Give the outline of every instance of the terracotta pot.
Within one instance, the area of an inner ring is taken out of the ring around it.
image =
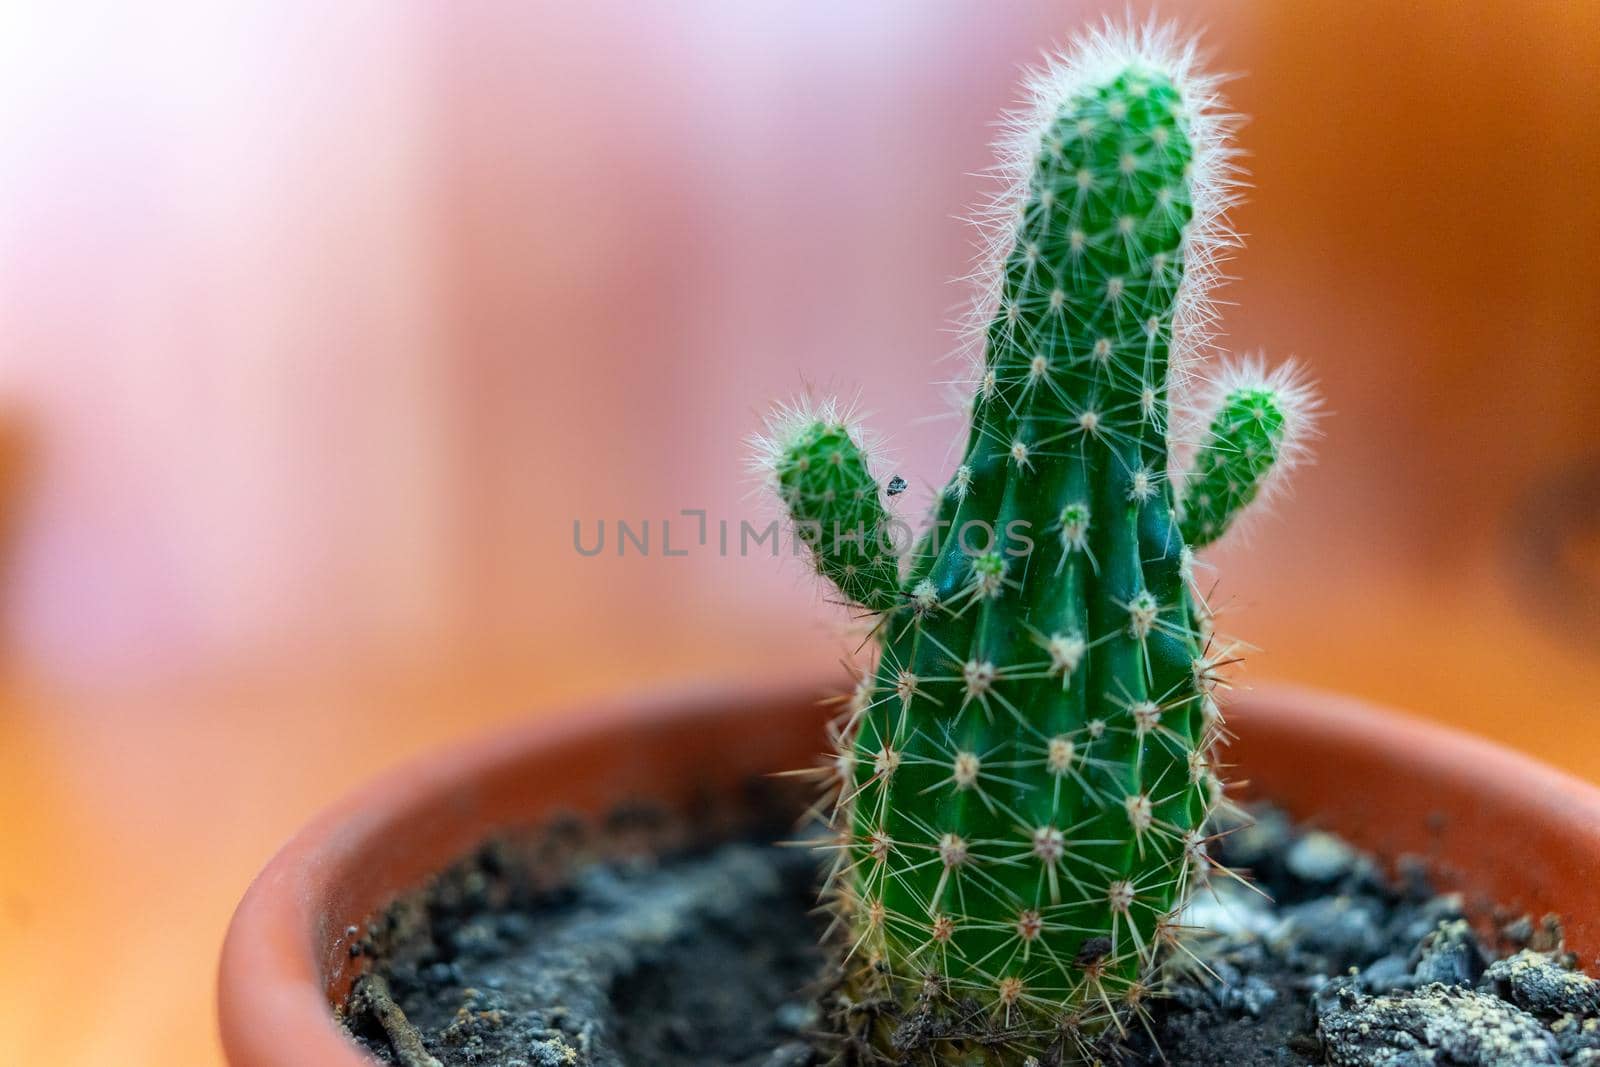
[[[558,810],[601,814],[624,799],[646,798],[678,806],[707,791],[732,795],[753,775],[810,764],[822,749],[820,687],[805,689],[716,689],[674,697],[578,708],[424,760],[359,791],[325,813],[287,844],[253,883],[233,918],[220,963],[219,1006],[222,1041],[231,1067],[371,1067],[334,1020],[330,1005],[343,999],[364,961],[351,958],[347,932],[502,828],[531,823]],[[1270,798],[1300,819],[1337,832],[1385,858],[1412,853],[1428,859],[1440,888],[1459,890],[1480,919],[1496,905],[1539,916],[1552,911],[1565,917],[1569,947],[1591,961],[1600,951],[1600,789],[1486,742],[1344,698],[1300,690],[1276,690],[1239,697],[1229,711],[1238,740],[1227,751],[1250,796]]]

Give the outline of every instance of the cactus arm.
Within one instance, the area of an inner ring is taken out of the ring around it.
[[[859,442],[861,431],[829,404],[815,415],[793,407],[770,426],[763,452],[769,472],[797,538],[805,544],[817,572],[829,580],[847,601],[871,612],[887,611],[898,603],[899,573],[889,529],[889,514],[882,501],[879,484],[871,472],[868,455]]]
[[[1253,503],[1269,495],[1305,452],[1305,440],[1312,431],[1316,403],[1291,363],[1268,375],[1253,363],[1223,371],[1220,394],[1204,438],[1185,477],[1181,526],[1184,539],[1196,549],[1218,541]]]

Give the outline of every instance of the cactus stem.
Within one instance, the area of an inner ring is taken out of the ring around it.
[[[985,248],[964,333],[967,435],[959,466],[936,499],[935,525],[904,561],[881,547],[900,477],[880,489],[871,440],[846,404],[807,401],[781,406],[756,441],[757,463],[799,531],[854,531],[854,537],[803,536],[813,567],[873,621],[870,636],[880,651],[834,728],[835,842],[824,890],[852,941],[845,961],[853,994],[886,1008],[869,1029],[887,1052],[895,1016],[971,997],[990,1004],[994,1023],[1017,1031],[991,1042],[969,1017],[939,1039],[935,1056],[962,1063],[1034,1062],[1048,1047],[1083,1055],[1097,1033],[1146,1018],[1156,957],[1177,939],[1179,909],[1211,868],[1204,821],[1229,805],[1211,748],[1226,735],[1217,698],[1239,646],[1219,641],[1195,552],[1231,529],[1248,506],[1275,495],[1314,431],[1316,402],[1293,364],[1267,373],[1256,360],[1226,364],[1202,404],[1191,403],[1194,357],[1210,343],[1216,314],[1207,294],[1235,237],[1223,219],[1237,185],[1215,81],[1196,72],[1194,47],[1155,25],[1093,33],[1028,79],[1029,104],[1011,117],[1000,144],[1002,189],[976,219]],[[1030,533],[1024,553],[1009,544],[1016,524]],[[1195,454],[1185,468],[1173,454],[1186,442]]]

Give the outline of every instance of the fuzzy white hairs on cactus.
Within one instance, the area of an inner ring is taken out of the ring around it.
[[[961,349],[971,370],[961,402],[965,407],[974,391],[983,387],[985,331],[999,309],[1006,262],[1014,246],[1018,216],[1029,196],[1032,177],[1044,137],[1066,100],[1122,70],[1142,68],[1161,71],[1174,83],[1184,102],[1184,123],[1193,153],[1190,171],[1193,216],[1186,231],[1184,250],[1185,271],[1173,317],[1169,371],[1174,410],[1185,406],[1197,360],[1214,343],[1216,315],[1209,295],[1222,279],[1221,264],[1242,241],[1227,223],[1227,211],[1239,202],[1245,181],[1230,139],[1241,117],[1226,110],[1218,91],[1228,76],[1203,72],[1197,40],[1183,38],[1175,25],[1151,19],[1140,25],[1118,25],[1110,20],[1045,56],[1042,65],[1024,72],[1024,103],[1003,116],[1002,131],[993,146],[999,162],[989,171],[1000,187],[970,219],[980,235],[976,268],[965,280],[974,285],[974,296],[960,324]]]
[[[893,543],[892,517],[884,504],[872,469],[883,462],[880,440],[866,428],[853,400],[846,404],[831,396],[818,398],[808,394],[778,405],[766,420],[763,430],[747,440],[751,466],[772,499],[780,502],[792,539],[808,546],[813,567],[852,601],[872,611],[888,610],[894,604],[900,577],[900,559]],[[830,513],[830,522],[815,517],[823,511]]]
[[[1283,417],[1283,435],[1276,460],[1258,486],[1254,506],[1242,516],[1229,535],[1238,537],[1271,512],[1272,503],[1291,489],[1293,471],[1314,461],[1313,441],[1321,435],[1322,399],[1306,367],[1292,356],[1270,368],[1262,352],[1251,353],[1222,356],[1197,385],[1193,399],[1177,417],[1180,421],[1173,438],[1195,445],[1202,441],[1213,418],[1230,396],[1252,391],[1271,394]],[[1178,476],[1173,484],[1181,503],[1188,476]],[[1179,455],[1181,471],[1187,468],[1195,448],[1187,448]]]
[[[846,401],[835,395],[815,395],[808,391],[775,404],[765,417],[761,430],[746,438],[747,463],[750,474],[760,482],[756,489],[766,498],[773,488],[776,472],[795,439],[819,423],[839,427],[849,435],[872,468],[880,470],[887,459],[883,438],[869,427],[857,396]]]

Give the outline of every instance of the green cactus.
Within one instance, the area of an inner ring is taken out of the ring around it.
[[[1288,362],[1269,375],[1254,362],[1226,367],[1216,384],[1217,399],[1208,429],[1184,482],[1180,528],[1185,542],[1198,548],[1218,540],[1255,500],[1282,484],[1281,472],[1301,460],[1307,427],[1303,425],[1316,400],[1299,378],[1295,365]]]
[[[761,461],[808,546],[816,569],[873,619],[880,654],[839,725],[837,860],[826,889],[844,924],[858,1042],[879,1055],[927,1053],[953,1063],[1072,1061],[1154,992],[1156,959],[1178,934],[1181,909],[1205,871],[1205,821],[1224,796],[1211,755],[1222,722],[1214,693],[1232,653],[1212,636],[1208,611],[1192,581],[1193,549],[1209,543],[1297,457],[1310,424],[1310,395],[1291,375],[1230,370],[1192,473],[1175,486],[1169,394],[1179,366],[1207,341],[1205,293],[1221,246],[1233,172],[1212,82],[1192,73],[1193,53],[1159,31],[1096,34],[1033,80],[1034,107],[1001,146],[1013,181],[997,205],[965,454],[903,569],[861,430],[833,407],[786,406],[761,438]]]

